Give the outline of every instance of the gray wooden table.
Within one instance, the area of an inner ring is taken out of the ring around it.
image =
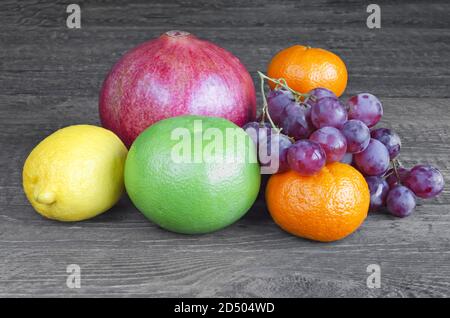
[[[381,7],[381,29],[366,28],[366,2],[348,1],[344,4],[334,1],[216,1],[170,0],[121,2],[113,0],[40,2],[2,0],[0,7],[0,296],[226,296],[301,297],[320,296],[355,297],[450,296],[450,177],[449,173],[450,135],[450,3],[446,1],[376,1]],[[384,214],[371,214],[360,229],[350,237],[335,243],[316,243],[291,236],[281,230],[271,221],[261,198],[243,219],[226,229],[209,235],[187,236],[166,232],[145,219],[126,197],[110,211],[89,221],[67,224],[50,221],[39,216],[28,203],[21,188],[21,170],[26,156],[40,140],[61,127],[78,123],[99,124],[97,105],[99,88],[106,73],[121,55],[135,45],[171,29],[182,29],[219,44],[238,56],[256,80],[256,70],[265,70],[267,63],[277,50],[298,43],[329,49],[343,57],[349,69],[349,82],[345,97],[365,90],[380,97],[386,111],[381,125],[393,128],[401,135],[403,143],[401,159],[408,166],[418,163],[432,163],[442,170],[448,185],[439,198],[420,202],[414,215],[405,219],[397,219]],[[67,29],[66,24],[66,5],[72,2],[81,4],[81,29]],[[66,286],[66,266],[77,263],[81,268],[81,289],[71,289]],[[369,289],[366,285],[368,264],[378,264],[381,268],[381,289]]]

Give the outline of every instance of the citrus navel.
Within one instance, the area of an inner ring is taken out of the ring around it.
[[[299,45],[295,45],[284,49],[279,52],[274,56],[269,64],[267,72],[269,77],[278,79],[281,78],[285,79],[289,87],[301,93],[306,93],[315,88],[321,87],[326,88],[332,91],[339,97],[345,91],[348,76],[346,66],[339,56],[329,51],[319,48],[315,48]],[[274,88],[274,84],[270,83],[271,87]]]
[[[297,236],[313,240],[327,242],[339,240],[354,232],[362,223],[367,215],[370,199],[368,186],[363,176],[354,168],[346,164],[336,162],[327,165],[318,173],[312,176],[303,176],[293,171],[272,175],[266,189],[266,199],[269,211],[275,222],[286,231]]]

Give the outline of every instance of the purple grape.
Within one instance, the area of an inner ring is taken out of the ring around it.
[[[311,130],[314,131],[315,129],[315,128],[312,122],[311,116],[311,112],[312,108],[311,105],[307,104],[302,104],[305,110],[305,113],[306,119]]]
[[[309,139],[320,144],[325,152],[326,156],[326,162],[329,163],[339,161],[343,158],[346,152],[347,147],[347,143],[345,138],[337,128],[331,127],[322,127],[311,134]]]
[[[374,126],[381,118],[383,114],[383,108],[381,103],[378,98],[371,94],[367,93],[361,93],[354,96],[349,99],[347,104],[348,108],[348,119],[356,119],[361,121],[365,123],[369,128]]]
[[[436,196],[442,192],[445,184],[443,176],[440,171],[436,168],[430,165],[418,165],[413,167],[408,175],[404,181],[404,185],[413,191],[418,197],[423,198],[432,198]]]
[[[272,129],[272,133],[269,138],[270,142],[268,144],[268,149],[266,154],[268,154],[270,159],[265,163],[261,166],[271,166],[274,164],[273,160],[278,161],[278,165],[275,165],[275,167],[279,167],[277,169],[272,171],[272,173],[276,173],[283,172],[289,170],[289,165],[287,159],[287,152],[292,143],[288,136],[280,133],[275,132]],[[275,148],[277,152],[272,151]]]
[[[249,122],[242,127],[251,138],[255,145],[258,157],[258,160],[261,164],[261,153],[266,153],[267,146],[270,142],[271,131],[272,129],[270,123]]]
[[[300,140],[295,143],[288,149],[288,153],[287,157],[290,168],[295,171],[302,175],[307,176],[312,175],[320,171],[325,164],[326,160],[326,156],[324,151],[321,146],[317,143],[312,141],[306,140]]]
[[[272,160],[278,161],[277,169],[269,172],[274,173],[285,171],[289,169],[289,166],[287,160],[287,150],[292,144],[292,143],[288,136],[277,132],[267,123],[250,122],[243,126],[243,128],[251,137],[257,148],[258,160],[263,167],[272,167]],[[277,152],[271,150],[276,148]]]
[[[282,120],[284,116],[285,107],[291,104],[295,101],[294,95],[289,91],[285,89],[275,89],[277,90],[272,90],[268,93],[267,97],[267,101],[268,111],[271,118],[276,125],[280,125]]]
[[[364,175],[373,176],[377,176],[381,175],[386,172],[389,166],[390,161],[388,152],[385,146],[378,140],[371,138],[369,144],[365,150],[361,152],[354,155],[354,159],[356,164],[358,168]]]
[[[279,134],[279,167],[277,172],[283,172],[289,170],[289,164],[287,158],[287,154],[288,150],[292,145],[292,143],[288,136],[287,136],[283,134]]]
[[[251,138],[258,149],[259,141],[262,138],[266,138],[270,134],[271,126],[269,123],[262,123],[262,124],[258,122],[249,122],[243,126],[242,129],[244,129]]]
[[[308,104],[312,106],[314,106],[319,99],[326,97],[332,97],[337,99],[337,96],[331,91],[325,88],[316,88],[308,92],[311,96],[306,102]]]
[[[346,153],[340,161],[341,163],[345,163],[347,164],[352,165],[353,159],[353,154],[350,153]]]
[[[391,188],[396,185],[398,184],[402,184],[409,173],[409,170],[405,168],[401,167],[398,167],[397,170],[398,175],[400,179],[399,181],[397,175],[395,172],[393,168],[389,169],[386,173],[386,180],[388,184]]]
[[[347,152],[352,153],[357,153],[361,152],[366,149],[369,144],[370,140],[370,130],[362,121],[358,120],[349,120],[342,126],[344,127],[340,130],[346,139],[347,143]]]
[[[399,136],[393,131],[389,129],[385,128],[380,128],[373,130],[371,133],[371,137],[378,140],[384,144],[388,150],[390,157],[391,160],[397,157],[400,151],[401,145],[401,141]]]
[[[331,97],[325,97],[319,99],[314,105],[311,110],[311,119],[313,123],[316,128],[321,128],[327,126],[335,127],[336,128],[341,129],[347,120],[347,113],[343,105],[339,101],[338,99]]]
[[[308,117],[310,117],[310,110],[306,107],[297,103],[292,103],[286,106],[281,124],[281,128],[283,128],[283,132],[296,140],[308,138],[314,129]]]
[[[389,186],[387,182],[381,177],[375,176],[369,176],[365,178],[367,183],[369,187],[370,195],[370,204],[369,211],[376,211],[380,208],[385,205],[387,195],[389,191]]]
[[[409,215],[413,212],[416,205],[416,200],[414,194],[411,190],[404,186],[400,185],[395,185],[389,192],[387,196],[386,203],[388,211],[393,215],[399,217],[405,217]]]

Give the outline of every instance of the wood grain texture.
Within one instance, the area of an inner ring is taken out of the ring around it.
[[[0,1],[0,198],[0,297],[29,296],[164,296],[351,297],[450,297],[450,192],[447,187],[439,198],[420,202],[414,215],[405,219],[397,219],[382,213],[371,214],[361,228],[351,236],[339,242],[326,244],[312,242],[291,236],[281,230],[271,221],[261,196],[247,215],[237,223],[217,233],[198,236],[184,236],[164,231],[146,220],[125,197],[110,211],[89,221],[67,224],[45,220],[32,210],[21,189],[21,169],[27,154],[43,138],[62,126],[81,123],[98,124],[97,104],[99,87],[108,70],[121,55],[135,45],[170,29],[185,29],[222,46],[236,54],[247,67],[256,81],[256,70],[264,70],[271,56],[281,48],[297,43],[327,48],[341,55],[349,68],[349,84],[345,97],[366,90],[380,97],[386,110],[382,125],[394,128],[402,137],[403,145],[401,159],[407,165],[426,162],[439,166],[450,185],[450,91],[450,19],[450,4],[445,1],[377,1],[382,9],[382,29],[370,30],[365,27],[366,3],[359,1],[224,1],[102,1],[78,1],[82,9],[82,29],[69,31],[65,26],[66,1]],[[66,265],[80,264],[82,272],[82,289],[66,288]],[[368,289],[366,267],[373,263],[380,264],[382,272],[381,289]]]

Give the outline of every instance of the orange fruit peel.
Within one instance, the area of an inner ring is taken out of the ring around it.
[[[307,46],[295,45],[284,49],[277,53],[272,59],[268,66],[267,75],[272,78],[280,79],[281,78],[285,80],[291,89],[304,94],[315,88],[321,87],[326,88],[334,92],[338,97],[342,95],[347,85],[348,75],[346,65],[339,56],[329,51],[319,48],[312,48]],[[273,82],[269,84],[273,90],[277,86]]]
[[[302,176],[293,171],[271,175],[266,190],[266,200],[269,211],[273,219],[281,228],[290,233],[300,237],[323,242],[329,242],[342,239],[354,232],[363,222],[367,216],[370,200],[370,194],[368,186],[363,176],[354,168],[346,164],[336,162],[327,165],[318,173],[312,176]]]

